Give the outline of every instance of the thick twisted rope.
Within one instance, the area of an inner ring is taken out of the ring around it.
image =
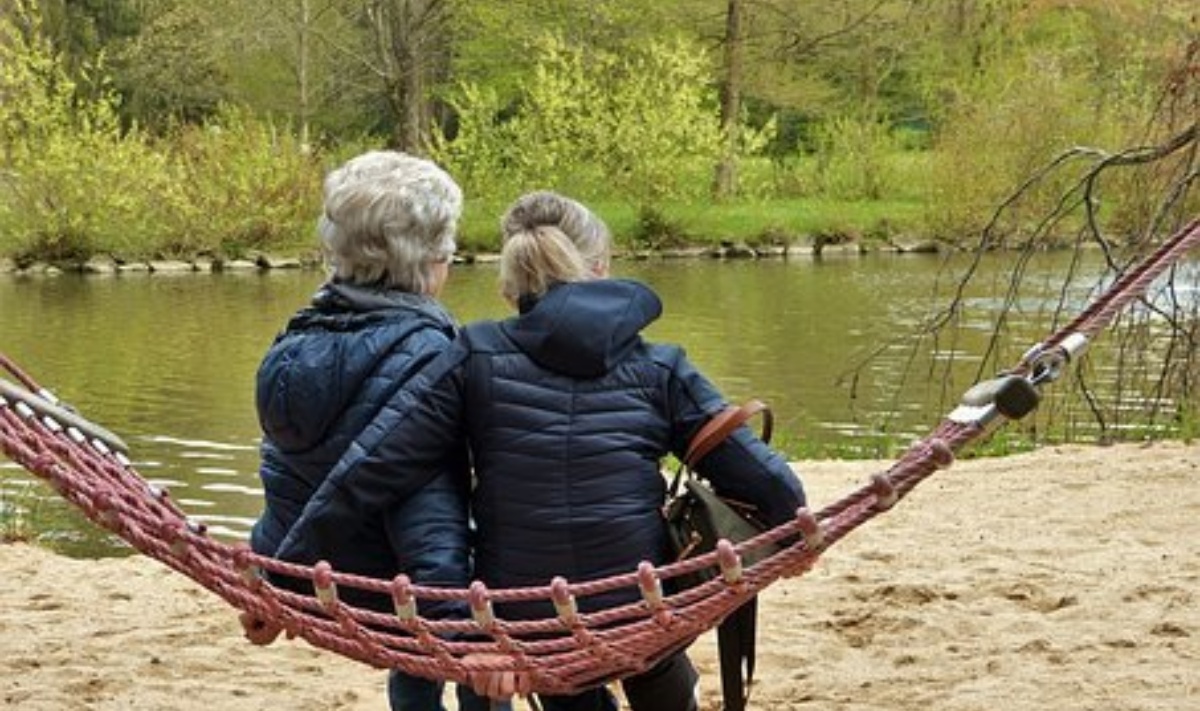
[[[647,563],[623,575],[588,581],[555,580],[549,586],[490,590],[478,582],[465,590],[424,587],[403,577],[383,581],[337,572],[325,565],[297,566],[255,554],[244,545],[217,541],[176,506],[166,491],[148,484],[130,464],[123,441],[59,405],[14,363],[0,354],[0,363],[20,384],[0,380],[0,446],[8,457],[45,480],[90,519],[128,542],[134,549],[175,569],[242,610],[274,623],[316,646],[368,664],[437,679],[465,681],[470,671],[503,669],[526,673],[535,692],[561,694],[640,672],[717,624],[741,604],[781,577],[804,574],[824,550],[888,509],[934,472],[953,463],[956,453],[1006,421],[1022,417],[1036,407],[1038,389],[1060,377],[1067,364],[1131,302],[1144,297],[1152,282],[1200,240],[1200,221],[1193,221],[1121,278],[1069,324],[1029,350],[1009,373],[971,389],[931,434],[915,443],[887,470],[816,513],[803,508],[792,521],[739,544],[721,541],[716,551],[681,562],[657,567]],[[579,599],[630,587],[640,592],[640,601],[592,613],[579,613]],[[496,603],[546,601],[557,614],[534,620],[505,620],[492,611]],[[472,619],[426,619],[417,613],[416,601],[464,601],[472,612]],[[345,604],[336,591],[351,588],[391,597],[396,613],[386,614]],[[695,587],[671,593],[674,578],[712,567],[719,575]],[[267,582],[263,573],[309,581],[315,594],[300,595]],[[741,562],[745,554],[782,541],[793,542],[747,568]],[[488,653],[480,662],[472,653]]]

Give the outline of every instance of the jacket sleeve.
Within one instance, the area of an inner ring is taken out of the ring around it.
[[[802,483],[784,457],[757,437],[749,426],[743,425],[696,464],[697,473],[710,482],[720,495],[754,505],[762,521],[771,527],[793,519],[798,508],[805,505],[806,500]],[[673,452],[681,459],[691,439],[707,421],[724,407],[725,402],[713,384],[705,377],[680,353],[671,376],[671,400],[673,404]]]
[[[364,521],[377,519],[440,476],[467,476],[462,468],[445,469],[465,440],[461,430],[462,365],[467,351],[457,342],[395,394],[345,452],[314,494],[274,555],[280,559],[308,565],[337,555]]]
[[[390,548],[396,553],[397,569],[402,570],[417,584],[439,587],[464,588],[469,584],[469,520],[468,513],[469,479],[464,455],[444,464],[445,472],[426,485],[419,494],[386,511],[384,523]],[[470,617],[464,601],[436,601],[423,599],[419,601],[419,612],[425,617]],[[458,448],[465,456],[465,445]]]

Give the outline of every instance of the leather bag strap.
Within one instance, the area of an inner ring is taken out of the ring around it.
[[[773,415],[768,406],[760,400],[752,399],[739,406],[730,405],[704,425],[691,441],[682,462],[687,468],[691,468],[739,427],[756,415],[762,414],[763,420],[760,438],[765,442],[769,442],[773,428]]]

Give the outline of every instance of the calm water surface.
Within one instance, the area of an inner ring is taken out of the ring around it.
[[[0,350],[88,417],[121,435],[132,447],[135,465],[144,476],[169,487],[182,506],[219,535],[243,539],[260,508],[260,492],[256,471],[259,434],[253,406],[253,379],[260,357],[286,319],[307,300],[323,278],[320,272],[278,271],[273,273],[30,277],[0,276]],[[692,360],[735,401],[755,396],[769,401],[777,415],[776,430],[783,446],[824,445],[869,454],[882,431],[908,438],[923,435],[943,414],[929,398],[946,375],[936,368],[938,360],[953,357],[954,396],[973,381],[1014,263],[1001,256],[987,262],[966,302],[965,331],[956,343],[914,353],[904,337],[949,300],[952,265],[937,257],[876,255],[867,257],[724,262],[701,260],[618,262],[619,275],[645,280],[663,296],[666,314],[647,333],[651,339],[684,343]],[[122,549],[14,464],[0,461],[0,506],[29,512],[45,542],[76,556],[119,553]],[[1007,343],[1013,359],[1053,328],[1053,306],[1065,298],[1072,306],[1086,303],[1096,276],[1060,293],[1069,254],[1029,267]],[[496,269],[491,265],[455,267],[446,301],[462,321],[507,315],[496,293]]]

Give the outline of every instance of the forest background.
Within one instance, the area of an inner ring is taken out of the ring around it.
[[[0,0],[0,257],[16,263],[210,256],[217,259],[311,250],[322,176],[330,167],[365,149],[391,147],[429,156],[446,166],[464,187],[468,204],[459,244],[468,252],[496,248],[496,218],[510,199],[533,187],[563,190],[597,207],[629,250],[713,243],[792,244],[802,240],[967,244],[999,202],[1052,155],[1081,146],[1103,152],[1155,143],[1197,117],[1172,115],[1172,93],[1200,71],[1200,15],[1191,0],[512,0]],[[1117,238],[1145,223],[1160,196],[1133,173],[1107,179],[1098,216]],[[1067,171],[1029,191],[1026,208],[1007,211],[1004,229],[1016,233],[1029,227],[1076,179]],[[1029,230],[1051,242],[1073,229],[1069,219],[1053,230]]]

